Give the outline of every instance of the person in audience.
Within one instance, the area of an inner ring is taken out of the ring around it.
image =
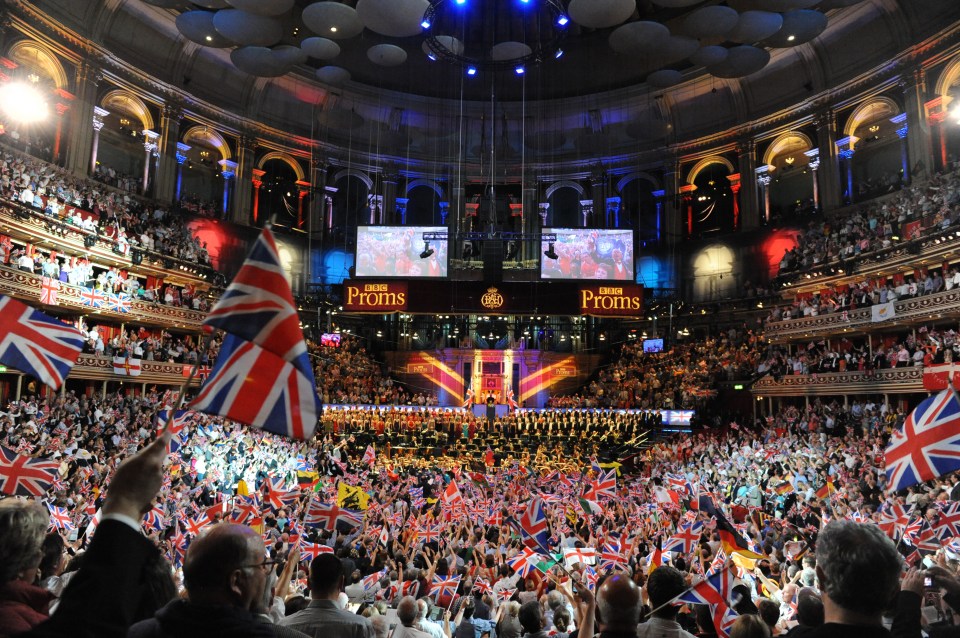
[[[29,500],[3,499],[0,503],[0,633],[11,635],[27,631],[47,619],[54,594],[37,584],[40,579],[40,567],[44,556],[43,551],[46,530],[49,524],[49,513],[40,502]]]
[[[316,638],[374,638],[373,626],[369,620],[341,609],[338,602],[344,586],[344,567],[340,559],[331,554],[321,554],[311,561],[309,576],[309,584],[312,601],[305,610],[284,618],[281,622],[282,626],[294,628]],[[411,613],[411,623],[416,614],[415,607]]]

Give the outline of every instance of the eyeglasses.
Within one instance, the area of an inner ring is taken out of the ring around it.
[[[262,562],[254,564],[244,565],[240,566],[243,568],[258,567],[265,571],[269,571],[269,567],[270,568],[284,561],[278,560],[271,560],[267,559]]]

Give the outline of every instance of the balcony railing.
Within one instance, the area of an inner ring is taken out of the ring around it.
[[[870,306],[844,312],[836,312],[801,318],[768,323],[765,328],[765,336],[772,342],[783,342],[794,339],[854,332],[865,332],[872,329],[883,328],[896,323],[907,323],[939,319],[945,316],[960,315],[960,287],[947,291],[901,300],[894,303],[895,315],[887,321],[874,322]]]
[[[925,392],[923,385],[923,368],[919,366],[885,369],[870,371],[853,371],[798,375],[785,375],[775,380],[772,376],[767,376],[757,381],[751,388],[752,394],[760,396],[816,396],[831,395],[898,394]]]
[[[206,314],[184,308],[133,299],[130,304],[130,312],[120,312],[107,307],[97,308],[83,304],[80,287],[61,282],[57,296],[58,306],[78,310],[84,315],[147,326],[158,326],[173,329],[182,329],[194,332],[199,332]],[[30,301],[36,306],[41,293],[42,277],[28,272],[0,265],[0,293]]]

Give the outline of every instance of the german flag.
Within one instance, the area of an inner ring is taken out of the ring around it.
[[[657,536],[656,542],[653,550],[648,568],[648,575],[654,573],[652,572],[663,564],[663,555],[661,537]]]
[[[831,481],[827,481],[823,486],[816,490],[815,495],[818,499],[824,499],[828,498],[837,491],[834,485]]]
[[[742,560],[738,564],[750,570],[754,568],[756,561],[767,558],[764,554],[759,554],[750,550],[748,543],[736,530],[728,520],[720,512],[715,510],[714,515],[717,521],[716,530],[720,538],[721,544],[726,554],[732,557],[740,557]]]
[[[793,485],[788,481],[784,481],[774,487],[774,490],[777,494],[782,495],[788,494],[794,491]]]

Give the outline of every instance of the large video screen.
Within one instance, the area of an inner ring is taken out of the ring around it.
[[[361,226],[357,228],[356,277],[365,277],[442,278],[447,276],[448,268],[448,240],[424,240],[424,234],[448,232],[446,227]]]
[[[545,237],[541,247],[541,279],[594,280],[613,280],[634,281],[634,259],[632,230],[575,229],[565,228],[544,228],[542,233],[546,236],[551,234],[556,236],[553,246],[553,254],[549,256],[543,253],[549,252],[551,242]]]

